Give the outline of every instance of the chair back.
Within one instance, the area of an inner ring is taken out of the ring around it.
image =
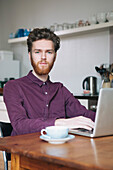
[[[0,123],[0,134],[1,132],[0,136],[3,137],[10,136],[13,128],[12,127],[11,123],[1,122]],[[11,154],[4,151],[2,151],[3,153],[4,165],[4,169],[7,170],[8,170],[8,161],[12,160],[11,159]]]
[[[11,123],[1,122],[0,123],[0,127],[1,137],[3,137],[10,136],[13,128],[12,127]]]

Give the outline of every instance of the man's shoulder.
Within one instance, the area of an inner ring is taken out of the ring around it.
[[[14,87],[19,86],[19,84],[20,84],[26,80],[26,76],[16,79],[12,80],[10,80],[6,83],[5,87],[9,87],[8,88],[15,86]]]
[[[63,83],[59,82],[52,82],[52,86],[59,89],[63,90],[64,92],[68,92],[66,91],[70,92],[68,89]]]
[[[51,84],[52,86],[62,88],[64,86],[63,83],[59,82],[51,82]]]

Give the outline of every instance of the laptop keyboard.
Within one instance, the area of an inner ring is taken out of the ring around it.
[[[79,132],[83,132],[91,134],[93,133],[93,128],[92,130],[88,130],[83,128],[78,128],[73,130],[77,130]]]

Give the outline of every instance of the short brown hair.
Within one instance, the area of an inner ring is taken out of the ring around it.
[[[56,53],[57,51],[60,47],[60,38],[49,29],[45,28],[39,29],[40,28],[35,28],[34,30],[29,33],[27,41],[28,51],[29,52],[31,52],[32,48],[32,42],[43,39],[50,40],[53,42],[55,50]]]

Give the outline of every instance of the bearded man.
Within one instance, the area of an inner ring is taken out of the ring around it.
[[[54,82],[54,83],[50,81],[49,73],[53,66],[57,55],[57,51],[60,47],[60,41],[59,37],[47,28],[41,29],[37,28],[30,32],[27,41],[29,57],[33,70],[30,71],[27,76],[15,80],[11,80],[7,82],[4,88],[4,101],[6,105],[8,113],[13,129],[12,136],[17,135],[30,133],[39,132],[44,128],[51,125],[58,126],[66,126],[70,128],[84,128],[90,130],[94,127],[95,113],[86,109],[85,107],[80,104],[80,103],[72,94],[62,83],[58,82]]]

